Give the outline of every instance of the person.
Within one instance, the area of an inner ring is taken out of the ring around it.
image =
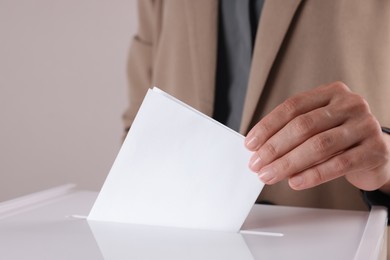
[[[128,62],[129,88],[129,107],[123,118],[127,133],[148,88],[156,86],[195,108],[245,135],[245,146],[254,153],[248,165],[266,185],[258,200],[284,205],[325,208],[352,209],[367,209],[367,205],[381,204],[390,207],[390,136],[385,126],[390,126],[389,104],[390,88],[390,1],[374,1],[302,0],[242,1],[222,0],[177,0],[163,1],[143,0],[138,2],[139,14],[139,29],[132,42]]]

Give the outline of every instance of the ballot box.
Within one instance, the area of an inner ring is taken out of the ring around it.
[[[264,205],[254,205],[239,232],[228,232],[115,223],[100,221],[87,221],[87,217],[99,192],[79,190],[72,185],[65,185],[0,203],[0,259],[155,259],[207,259],[249,259],[386,259],[387,241],[387,209],[373,206],[371,212],[288,207]]]

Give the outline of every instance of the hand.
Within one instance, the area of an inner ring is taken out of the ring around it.
[[[339,81],[294,96],[288,99],[276,108],[253,127],[246,137],[245,142],[246,147],[254,153],[249,163],[251,170],[257,173],[262,181],[267,184],[274,184],[284,179],[288,179],[290,187],[297,190],[306,189],[334,179],[343,176],[352,184],[362,190],[372,190],[383,188],[389,193],[390,181],[390,142],[381,131],[379,123],[371,113],[368,104],[362,97],[351,92],[347,86]]]

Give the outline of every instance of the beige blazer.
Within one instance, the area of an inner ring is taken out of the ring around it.
[[[338,80],[345,82],[351,89],[364,97],[370,105],[372,111],[382,125],[390,126],[390,1],[322,0],[271,0],[264,3],[257,34],[241,129],[241,134],[246,134],[252,126],[277,105],[293,94],[327,83]],[[130,106],[124,117],[125,125],[128,130],[148,88],[155,85],[210,116],[213,110],[216,63],[218,0],[212,0],[140,0],[139,5],[139,31],[133,39],[129,56],[129,94]],[[361,198],[361,193],[342,178],[306,191],[292,191],[285,182],[266,187],[259,198],[279,204],[286,205],[352,209],[362,209],[366,208]]]

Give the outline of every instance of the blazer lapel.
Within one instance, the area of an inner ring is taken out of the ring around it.
[[[190,59],[192,71],[194,87],[196,88],[197,97],[195,97],[200,104],[206,114],[211,115],[213,110],[215,86],[216,58],[218,30],[218,0],[185,0],[186,8],[185,7],[188,25],[188,33],[190,49]]]
[[[260,18],[253,55],[252,63],[246,98],[240,132],[245,134],[250,130],[249,128],[261,95],[274,62],[297,9],[302,0],[272,0],[268,1],[265,1]]]

